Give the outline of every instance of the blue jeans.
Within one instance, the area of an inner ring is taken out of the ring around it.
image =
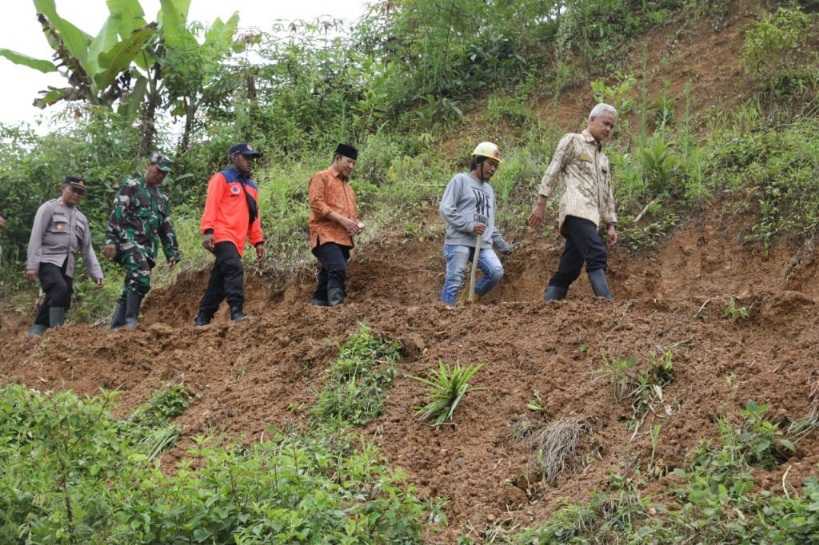
[[[448,305],[455,304],[468,272],[471,268],[471,258],[474,254],[474,248],[464,245],[445,244],[443,252],[446,262],[446,269],[444,285],[440,295],[441,301]],[[491,249],[482,249],[479,254],[478,266],[482,273],[480,280],[476,284],[475,290],[477,295],[482,296],[495,287],[502,278],[504,273],[503,267],[495,252]]]

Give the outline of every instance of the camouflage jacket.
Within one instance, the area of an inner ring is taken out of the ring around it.
[[[581,134],[573,133],[565,135],[560,141],[543,178],[538,193],[547,199],[555,189],[562,193],[559,209],[559,225],[561,229],[567,215],[589,220],[599,226],[601,220],[608,224],[617,224],[617,218],[613,193],[610,164],[602,149],[588,131],[584,130]]]
[[[135,247],[149,259],[155,261],[157,253],[157,238],[161,241],[164,253],[168,261],[177,261],[180,257],[176,235],[170,219],[170,207],[168,197],[160,191],[158,187],[151,187],[146,184],[144,176],[134,174],[126,179],[115,197],[114,206],[108,224],[106,235],[106,244],[116,245],[119,253]]]

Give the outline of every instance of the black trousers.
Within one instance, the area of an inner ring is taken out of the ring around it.
[[[231,242],[218,242],[213,249],[216,260],[210,276],[208,287],[200,303],[200,314],[210,318],[217,310],[223,300],[227,299],[230,308],[242,310],[244,301],[243,270],[242,260],[235,245]]]
[[[568,215],[564,220],[563,231],[566,241],[563,253],[561,257],[558,270],[549,281],[549,285],[566,289],[578,278],[585,262],[587,272],[603,269],[607,270],[607,249],[598,231],[597,227],[592,221]]]
[[[49,309],[52,307],[62,307],[67,310],[70,306],[71,299],[73,291],[73,279],[65,274],[66,263],[61,267],[48,263],[40,263],[38,271],[38,275],[42,288],[46,295],[43,303],[39,306],[37,315],[34,323],[38,325],[49,326]]]
[[[346,294],[345,287],[347,264],[350,254],[350,247],[345,246],[334,243],[326,243],[316,246],[312,251],[313,255],[318,259],[319,263],[317,286],[313,298],[326,302],[328,299],[328,289],[339,288]]]

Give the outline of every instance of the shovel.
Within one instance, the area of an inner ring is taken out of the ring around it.
[[[468,303],[475,303],[477,298],[475,291],[476,278],[478,267],[482,235],[476,235],[475,246],[470,274],[470,278],[468,298]],[[481,215],[476,215],[475,222],[485,224],[488,222],[487,218]]]

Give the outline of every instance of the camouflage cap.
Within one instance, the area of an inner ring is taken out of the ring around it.
[[[159,152],[155,152],[151,154],[151,155],[149,160],[151,164],[156,164],[161,171],[167,173],[171,172],[173,167],[173,163],[168,157],[164,155]]]

